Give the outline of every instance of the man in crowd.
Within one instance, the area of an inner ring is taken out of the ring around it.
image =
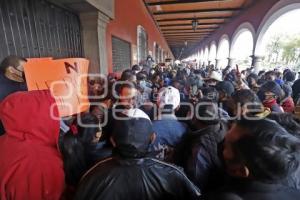
[[[284,94],[284,93],[281,87],[274,81],[269,81],[264,84],[261,87],[258,93],[258,96],[262,102],[264,106],[268,108],[273,112],[282,112],[284,111],[283,108],[277,103],[283,98]]]
[[[155,136],[150,119],[144,116],[138,116],[130,117],[126,120],[117,120],[115,123],[115,128],[111,139],[114,147],[114,156],[98,163],[90,170],[85,174],[76,193],[75,200],[79,200],[100,199],[104,200],[123,199],[137,200],[146,199],[156,200],[161,199],[197,199],[200,195],[199,189],[189,181],[182,171],[172,165],[147,157],[147,154],[150,143],[155,139]]]
[[[154,150],[158,153],[157,157],[163,160],[167,160],[171,159],[173,151],[176,146],[181,140],[182,136],[187,132],[187,126],[183,123],[178,121],[175,115],[175,110],[179,109],[180,103],[180,96],[179,91],[175,88],[171,86],[160,89],[158,94],[157,103],[158,120],[153,121],[153,127],[154,131],[157,135],[157,139],[153,146]]]
[[[211,190],[215,190],[218,186],[222,185],[224,173],[222,161],[219,156],[220,147],[223,140],[228,129],[227,122],[221,120],[217,103],[207,99],[201,99],[195,107],[195,113],[192,120],[192,126],[193,130],[184,135],[181,142],[178,146],[175,152],[175,157],[176,163],[183,167],[189,178],[204,192]]]
[[[300,191],[286,186],[281,183],[288,178],[296,171],[299,166],[300,143],[299,139],[293,136],[282,127],[272,120],[264,119],[256,120],[243,120],[236,122],[225,137],[225,141],[223,155],[226,165],[227,172],[234,178],[223,190],[216,192],[209,197],[203,199],[211,199],[215,200],[222,199],[229,194],[233,194],[238,197],[244,200],[262,199],[267,200],[282,200],[284,199],[295,200],[300,198]]]
[[[23,67],[27,60],[24,58],[16,56],[8,56],[1,62],[0,67],[0,101],[1,101],[8,95],[14,92],[19,91],[26,91],[27,89],[25,82],[24,68]]]
[[[26,91],[27,87],[25,81],[24,69],[23,66],[27,61],[26,59],[21,57],[15,56],[8,56],[1,62],[0,67],[0,102],[7,96],[12,93],[19,91]],[[0,118],[0,135],[4,134],[5,131],[3,127]]]

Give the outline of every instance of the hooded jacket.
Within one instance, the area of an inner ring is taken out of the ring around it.
[[[58,118],[58,111],[57,106],[51,106],[56,104],[49,91],[33,91],[31,92],[17,92],[4,99],[0,106],[0,116],[6,131],[5,135],[0,137],[0,199],[3,200],[11,199],[16,200],[39,200],[43,199],[50,200],[56,200],[60,198],[64,188],[64,178],[63,163],[58,148],[59,126],[59,120],[53,118]]]
[[[200,191],[184,174],[181,170],[174,166],[154,159],[145,157],[143,158],[122,158],[118,156],[114,157],[111,157],[98,163],[84,176],[76,193],[75,200],[116,200],[120,199],[127,200],[162,200],[199,199],[200,195]]]

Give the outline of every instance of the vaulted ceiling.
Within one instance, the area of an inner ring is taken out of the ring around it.
[[[220,26],[229,21],[241,11],[242,11],[252,4],[255,0],[144,0],[145,3],[168,43],[176,59],[184,58],[188,54],[189,50],[195,47],[197,43],[214,33]],[[197,21],[196,29],[191,25]]]

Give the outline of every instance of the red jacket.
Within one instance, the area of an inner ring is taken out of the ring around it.
[[[5,135],[0,137],[0,199],[5,200],[9,199],[16,200],[58,200],[63,192],[64,186],[64,177],[63,164],[60,153],[58,149],[59,127],[59,120],[52,118],[50,112],[50,106],[56,103],[49,91],[33,91],[31,92],[17,92],[5,98],[0,106],[0,117],[4,126],[6,131]],[[58,119],[58,111],[57,106],[53,106],[53,114]]]
[[[293,100],[292,97],[289,97],[287,98],[283,101],[281,105],[285,112],[289,113],[293,113],[295,109],[295,105]]]

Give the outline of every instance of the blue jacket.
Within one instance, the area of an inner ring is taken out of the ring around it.
[[[13,81],[7,78],[2,74],[0,74],[0,102],[8,95],[18,91],[26,91],[27,89],[27,87],[25,83],[21,83]]]
[[[163,160],[167,160],[172,156],[167,154],[172,153],[172,152],[176,145],[180,143],[182,137],[187,131],[187,125],[177,120],[176,116],[170,114],[166,115],[167,114],[163,115],[162,115],[160,120],[157,120],[153,121],[153,129],[156,134],[156,139],[153,145],[152,146],[152,151],[154,150],[156,153],[156,157]]]
[[[25,83],[21,83],[13,81],[5,77],[4,74],[0,74],[0,102],[8,95],[18,91],[26,91],[27,89],[27,87]],[[0,136],[5,133],[5,131],[0,118]]]
[[[222,182],[224,171],[223,172],[224,167],[222,161],[220,157],[221,150],[220,146],[223,140],[228,129],[226,122],[221,122],[214,125],[209,125],[208,127],[192,132],[187,133],[182,140],[175,152],[175,163],[183,167],[185,171],[188,176],[199,188],[205,192],[215,188],[222,185]]]

